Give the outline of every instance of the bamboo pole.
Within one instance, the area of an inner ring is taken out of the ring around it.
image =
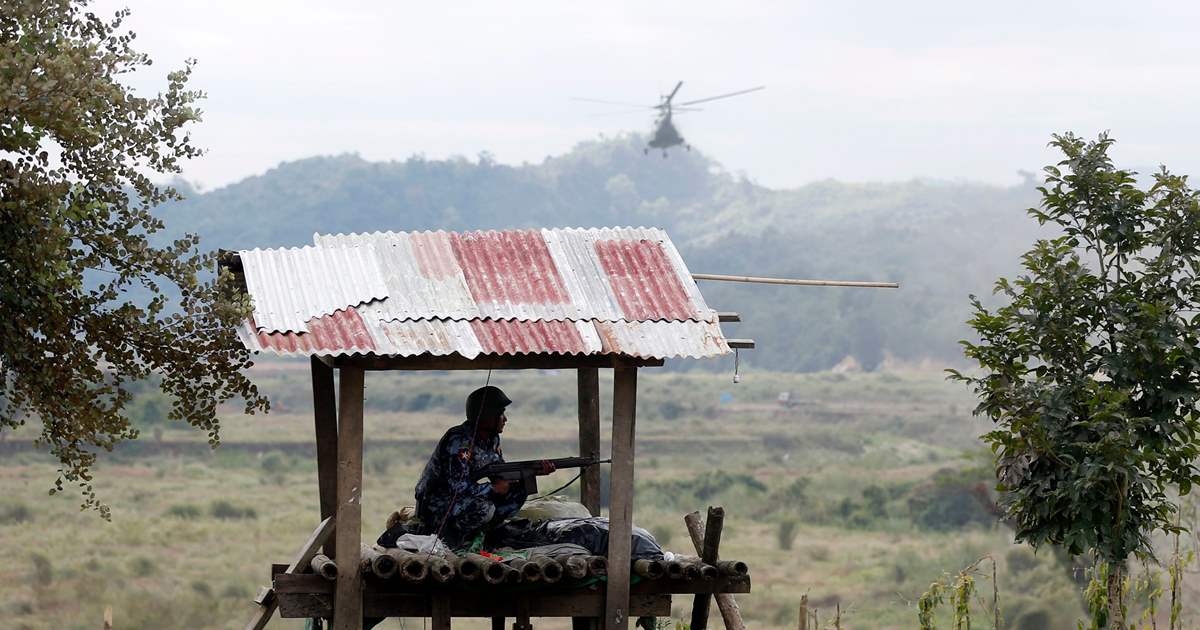
[[[590,555],[585,557],[587,564],[589,574],[596,577],[607,576],[608,572],[608,562],[605,556]]]
[[[541,570],[541,577],[544,582],[550,584],[556,583],[560,581],[564,574],[562,566],[555,560],[546,556],[534,556],[530,558],[530,562],[536,564]]]
[[[734,576],[744,576],[749,574],[748,565],[742,561],[719,561],[714,564],[721,575]]]
[[[644,578],[654,580],[663,577],[665,573],[664,563],[656,560],[642,559],[634,561],[633,570],[635,574]]]
[[[446,583],[454,579],[455,573],[454,567],[444,558],[430,554],[422,554],[428,568],[428,573],[431,578],[440,583]]]
[[[746,626],[742,618],[736,601],[732,595],[727,593],[719,593],[714,596],[727,630],[746,630]],[[684,519],[695,549],[697,553],[703,556],[705,547],[704,533],[701,528],[699,512],[694,512],[685,516]],[[713,561],[718,560],[714,556]]]
[[[586,577],[588,572],[588,564],[585,556],[581,555],[572,555],[558,559],[567,577],[575,579],[580,579]]]
[[[335,580],[337,576],[337,568],[335,562],[327,556],[323,554],[319,554],[314,556],[310,563],[313,572],[329,580]]]
[[[371,573],[383,579],[389,578],[395,574],[403,562],[402,558],[392,555],[397,550],[382,550],[363,544],[361,548],[361,565],[363,573]]]
[[[483,568],[470,558],[462,557],[456,557],[450,561],[452,566],[459,577],[464,581],[473,581],[480,578]]]
[[[543,578],[541,566],[529,560],[518,558],[507,562],[510,566],[520,572],[524,582],[531,582],[539,581]]]
[[[787,285],[814,286],[853,287],[862,288],[899,288],[899,284],[890,282],[850,281],[828,280],[795,279],[729,275],[692,273],[692,279],[697,280],[705,280],[750,283]]]
[[[490,584],[500,584],[509,580],[508,576],[510,567],[504,565],[479,554],[468,553],[464,556],[480,567],[480,572],[483,579]]]

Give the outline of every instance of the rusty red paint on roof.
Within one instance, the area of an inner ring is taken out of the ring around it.
[[[505,302],[521,304],[568,304],[570,300],[557,269],[540,232],[535,231],[513,230],[514,231],[453,233],[451,239],[455,256],[460,264],[469,289],[476,302]]]
[[[361,315],[355,309],[344,309],[331,314],[311,319],[306,323],[308,332],[277,332],[269,333],[257,328],[251,319],[251,326],[255,328],[256,337],[262,347],[289,354],[302,353],[319,354],[337,350],[354,349],[361,352],[375,351],[376,347]]]
[[[647,241],[599,240],[594,244],[597,254],[623,312],[626,320],[685,320],[693,317],[690,300],[659,243]]]
[[[584,342],[574,322],[549,320],[533,321],[505,320],[484,320],[476,319],[469,322],[485,354],[518,354],[541,353],[568,354],[587,354],[590,349]]]

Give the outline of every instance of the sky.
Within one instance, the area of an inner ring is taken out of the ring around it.
[[[586,140],[651,129],[652,115],[572,100],[577,97],[651,104],[683,80],[680,101],[762,85],[767,90],[710,104],[677,120],[688,142],[735,173],[771,187],[793,187],[828,178],[855,181],[905,180],[916,177],[1010,184],[1058,158],[1046,146],[1051,133],[1070,130],[1089,137],[1107,130],[1119,141],[1113,153],[1119,165],[1147,171],[1164,163],[1178,173],[1199,172],[1200,102],[1200,2],[802,2],[542,2],[378,2],[101,0],[93,6],[102,15],[127,5],[138,50],[150,54],[155,65],[129,79],[137,90],[156,91],[165,86],[165,74],[193,57],[198,63],[191,85],[206,92],[204,119],[192,134],[208,153],[186,165],[182,176],[210,190],[265,171],[283,161],[350,152],[372,160],[477,156],[485,150],[505,164],[537,163]]]

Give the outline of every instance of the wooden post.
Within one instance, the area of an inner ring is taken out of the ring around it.
[[[746,626],[741,616],[739,607],[732,594],[726,593],[717,593],[715,598],[722,616],[724,624],[727,630],[745,630]],[[684,519],[695,550],[698,555],[703,555],[706,546],[704,538],[705,534],[700,525],[700,518],[698,512],[693,512],[686,515]]]
[[[336,547],[344,551],[337,559],[338,577],[336,582],[334,604],[334,630],[362,630],[362,576],[359,565],[360,560],[353,551],[361,549],[361,519],[364,375],[362,368],[342,367],[340,371],[340,385],[337,478]]]
[[[599,376],[597,368],[579,368],[577,372],[578,392],[579,451],[580,457],[600,458],[600,419]],[[592,516],[599,516],[601,507],[600,503],[600,466],[590,466],[582,470],[580,481],[580,502],[588,509]]]
[[[614,369],[612,445],[612,461],[610,479],[610,496],[607,587],[604,626],[605,630],[626,630],[630,627],[629,612],[634,465],[634,453],[637,367],[619,367]]]
[[[321,520],[335,516],[337,500],[337,417],[333,369],[314,356],[310,358],[314,408],[314,424],[316,443],[317,469]],[[336,544],[331,537],[324,547],[325,556],[336,558]]]
[[[431,605],[431,626],[432,630],[451,630],[451,623],[450,602],[449,595],[439,593],[432,596]]]
[[[708,507],[702,548],[700,556],[705,563],[715,565],[719,557],[719,546],[723,524],[724,512],[723,507]],[[694,599],[690,626],[691,630],[706,630],[712,598],[711,594],[702,593],[695,595]]]
[[[808,630],[809,611],[808,610],[808,594],[803,594],[800,601],[799,618],[799,630]]]

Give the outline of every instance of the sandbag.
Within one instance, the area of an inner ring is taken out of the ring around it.
[[[587,508],[580,503],[552,498],[548,498],[527,502],[516,516],[533,522],[537,522],[551,519],[574,518],[589,518],[591,515]]]

